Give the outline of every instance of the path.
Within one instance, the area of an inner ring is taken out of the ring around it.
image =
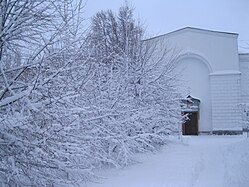
[[[124,169],[116,170],[118,169],[109,170],[103,174],[107,178],[98,183],[89,185],[89,187],[212,187],[227,187],[227,165],[224,161],[225,151],[227,146],[237,142],[241,141],[241,137],[235,136],[201,136],[197,137],[185,137],[183,143],[173,144],[164,148],[161,152],[153,155],[140,156],[141,163]]]

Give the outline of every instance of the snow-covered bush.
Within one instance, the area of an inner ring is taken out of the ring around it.
[[[249,135],[249,104],[247,103],[243,103],[239,105],[241,110],[242,123],[242,127],[244,132],[247,133],[247,138]]]
[[[68,186],[75,185],[75,182],[86,181],[91,174],[91,166],[84,157],[82,146],[76,146],[83,143],[72,136],[77,129],[70,123],[74,116],[67,118],[68,111],[64,110],[67,106],[65,101],[70,94],[73,84],[69,88],[66,84],[70,78],[74,76],[71,69],[78,69],[71,64],[77,56],[80,43],[77,33],[77,28],[80,23],[77,16],[80,11],[82,5],[70,0],[61,2],[48,0],[4,0],[0,2],[0,121],[0,186]]]
[[[101,159],[106,158],[102,161],[118,166],[128,164],[131,155],[135,152],[142,152],[156,149],[158,145],[163,144],[167,141],[168,135],[177,129],[180,118],[180,113],[179,96],[175,88],[176,80],[173,71],[177,52],[169,49],[159,41],[155,42],[144,41],[144,30],[142,26],[134,20],[133,13],[133,9],[125,5],[121,7],[117,15],[111,11],[102,11],[96,14],[92,19],[92,23],[90,32],[87,38],[87,45],[93,49],[89,62],[93,67],[95,72],[92,78],[86,86],[86,94],[83,98],[87,98],[85,105],[90,106],[89,112],[92,116],[92,120],[88,122],[89,126],[93,126],[98,130],[95,135],[99,140],[102,145],[97,147],[101,147]]]
[[[61,1],[45,0],[2,0],[0,4],[1,8],[0,17],[0,179],[0,186],[73,186],[80,183],[91,180],[95,177],[93,170],[108,165],[118,167],[127,165],[131,160],[133,153],[154,150],[160,145],[165,143],[169,134],[176,128],[181,117],[178,93],[175,89],[174,61],[177,55],[173,50],[169,50],[163,46],[158,47],[159,43],[151,43],[142,40],[144,36],[144,30],[133,18],[133,10],[126,6],[122,7],[117,16],[111,11],[98,13],[93,19],[92,26],[88,34],[84,37],[79,33],[80,23],[79,17],[82,4],[72,0]],[[157,53],[159,48],[163,48]]]

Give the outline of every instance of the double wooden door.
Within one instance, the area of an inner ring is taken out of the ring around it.
[[[188,114],[189,121],[188,119],[182,126],[182,134],[185,135],[198,135],[198,112],[186,112],[183,114]]]

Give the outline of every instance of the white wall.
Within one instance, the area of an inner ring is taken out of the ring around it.
[[[249,54],[240,54],[239,57],[239,62],[240,60],[239,66],[240,64],[241,78],[241,102],[244,103],[249,103]]]
[[[213,72],[216,72],[228,70],[239,71],[239,63],[238,54],[237,39],[238,35],[234,34],[230,34],[208,31],[197,29],[191,28],[187,28],[171,33],[167,34],[159,38],[165,41],[165,44],[178,49],[182,50],[182,53],[186,54],[190,52],[201,56],[208,61],[211,67]]]
[[[240,101],[240,86],[240,67],[244,68],[244,65],[239,66],[239,61],[237,41],[238,35],[236,34],[208,31],[200,29],[188,28],[177,31],[148,40],[150,42],[157,41],[161,42],[159,48],[163,46],[162,43],[169,48],[177,49],[179,53],[178,65],[177,66],[176,71],[181,72],[184,87],[179,88],[183,95],[187,96],[188,92],[188,88],[190,88],[190,93],[193,97],[197,97],[201,101],[200,113],[199,131],[226,130],[241,130],[241,114],[238,108]],[[243,79],[242,81],[249,83],[249,79]],[[247,66],[249,75],[249,66]]]
[[[248,122],[248,115],[249,97],[249,54],[240,54],[239,57],[240,66],[241,76],[241,102],[242,124],[243,128],[247,128]]]
[[[211,80],[211,84],[212,106],[212,118],[213,130],[242,130],[242,122],[240,106],[239,107],[240,99],[240,74],[214,74],[210,76]]]

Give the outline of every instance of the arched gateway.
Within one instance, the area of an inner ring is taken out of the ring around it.
[[[211,67],[201,58],[197,58],[197,55],[191,55],[187,54],[189,55],[183,57],[178,61],[176,70],[180,80],[179,90],[185,98],[183,98],[183,101],[187,99],[189,102],[193,102],[192,104],[198,103],[198,111],[193,108],[187,108],[183,109],[183,114],[189,113],[188,117],[189,119],[183,127],[183,134],[190,135],[197,135],[200,133],[204,133],[212,131],[212,108],[211,101],[210,80],[210,76],[209,78]],[[186,103],[189,104],[191,103]]]

